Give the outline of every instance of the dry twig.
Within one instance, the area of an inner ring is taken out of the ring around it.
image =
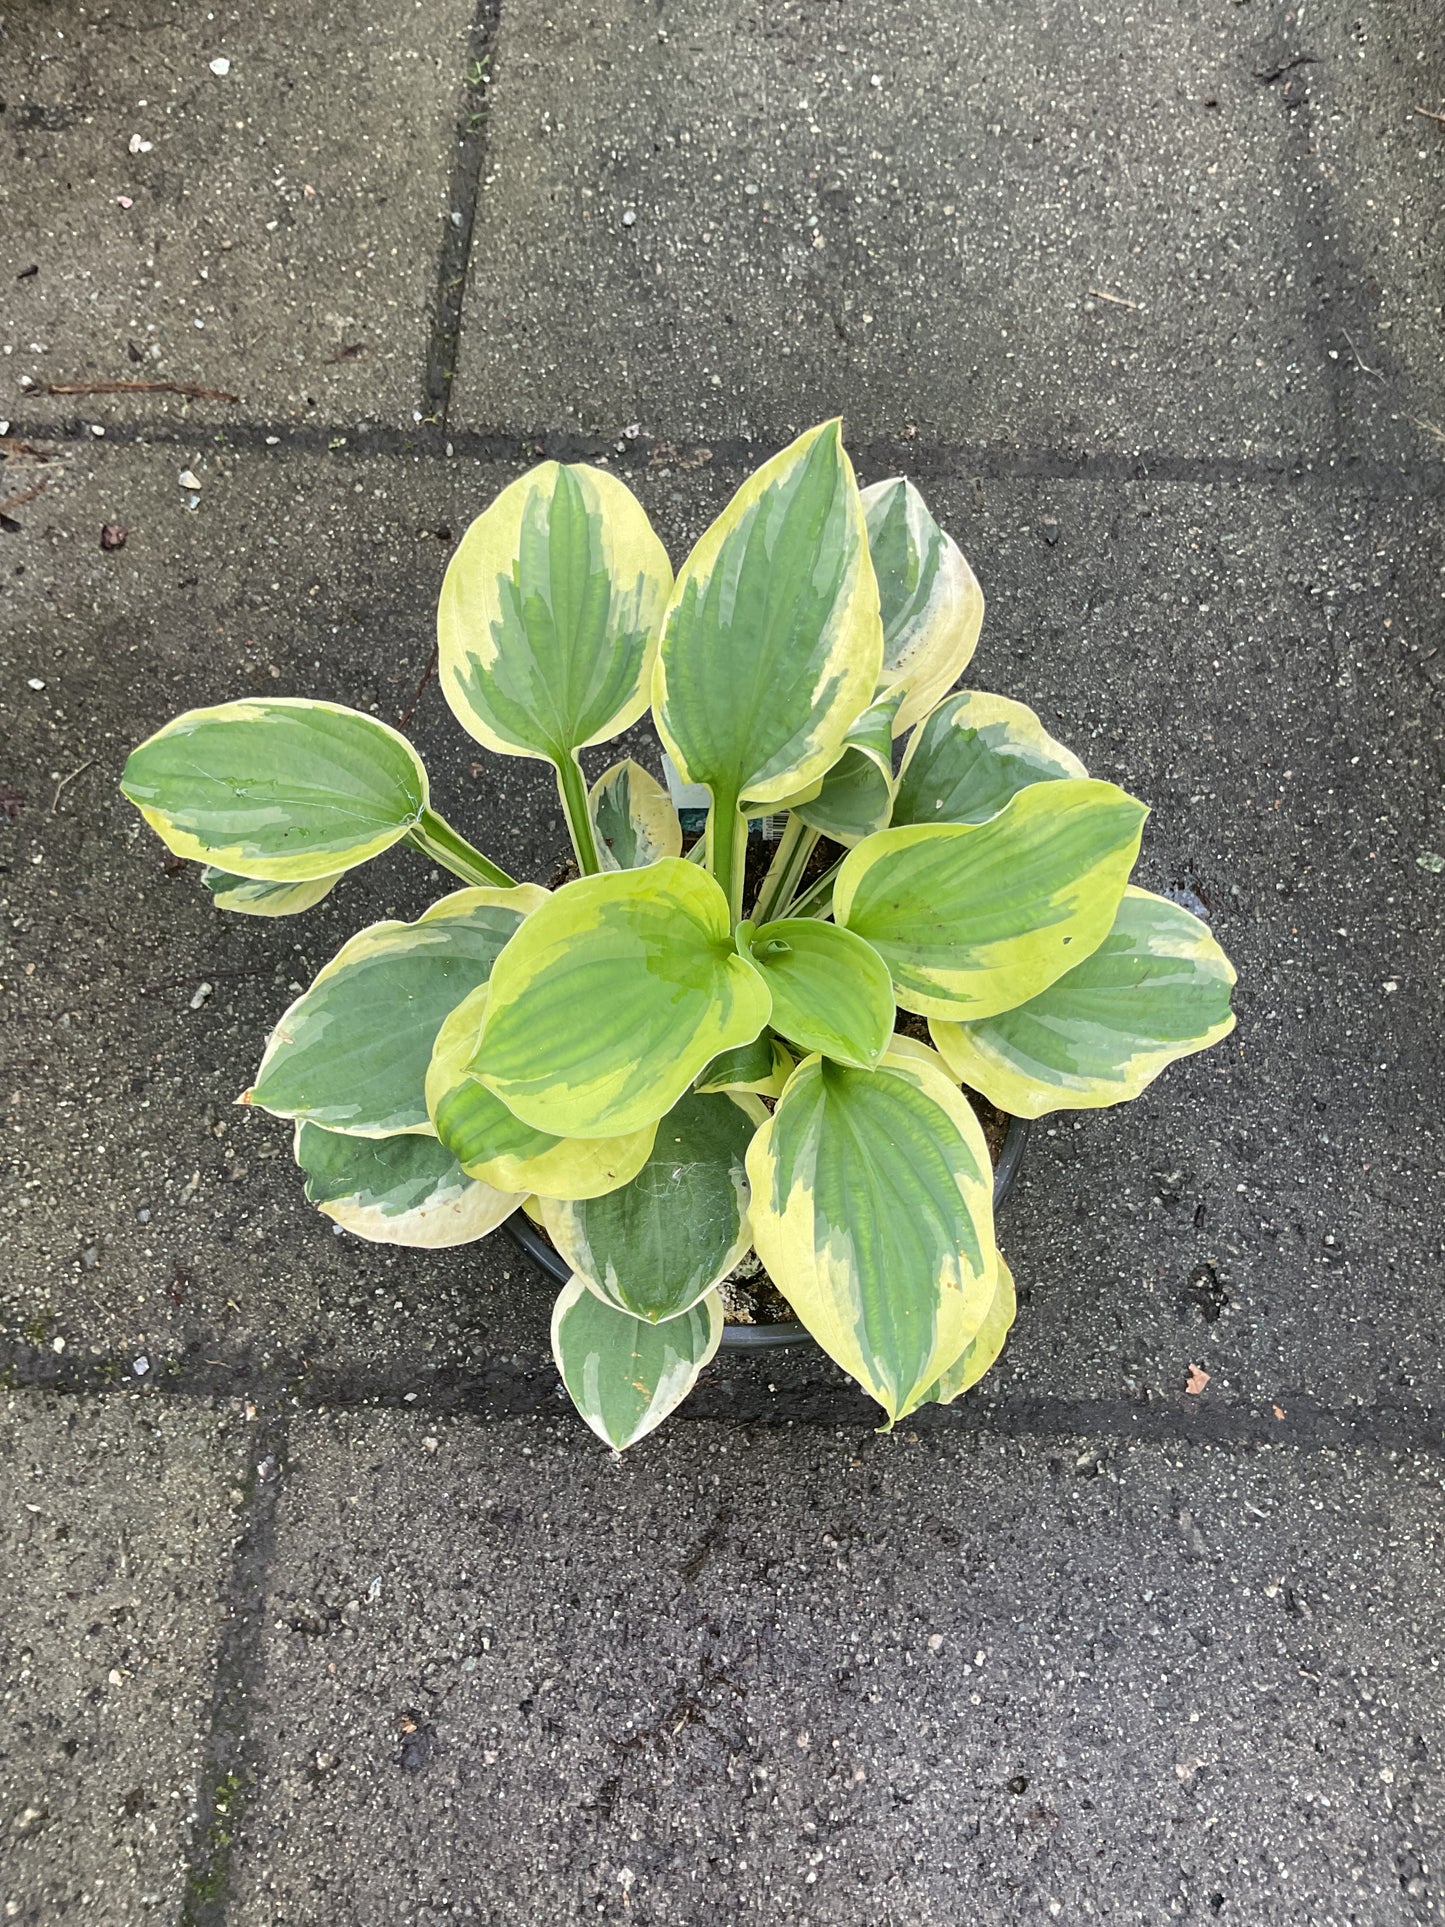
[[[1145,311],[1144,305],[1097,288],[1090,287],[1086,291],[1088,295],[1114,305],[1141,312]]]
[[[232,403],[239,401],[239,396],[233,393],[189,384],[166,381],[96,381],[75,383],[44,383],[37,391],[48,396],[72,396],[139,393],[167,393],[194,400],[211,400]]]
[[[1416,115],[1430,119],[1439,124],[1445,125],[1445,113],[1436,112],[1422,108],[1417,107],[1411,110]]]
[[[92,757],[74,771],[60,780],[48,815],[53,818],[56,814],[60,798],[66,788],[95,763],[96,759]]]

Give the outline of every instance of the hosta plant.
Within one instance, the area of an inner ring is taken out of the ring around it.
[[[1014,1286],[995,1242],[989,1148],[964,1086],[1022,1118],[1134,1098],[1169,1062],[1228,1033],[1233,970],[1206,926],[1174,903],[1130,884],[1146,806],[1086,769],[1019,701],[954,686],[975,651],[984,603],[970,567],[907,480],[858,487],[835,421],[808,432],[749,477],[676,574],[637,499],[605,468],[546,462],[506,488],[468,530],[448,567],[439,602],[439,681],[458,722],[488,750],[552,764],[581,875],[551,891],[513,878],[434,811],[422,762],[400,733],[373,717],[325,702],[253,699],[185,713],[133,751],[122,788],[174,853],[198,860],[216,904],[256,916],[304,912],[357,864],[402,843],[461,880],[415,922],[379,922],[350,939],[278,1021],[245,1100],[290,1121],[308,1197],[340,1225],[368,1239],[438,1248],[485,1236],[518,1209],[538,1219],[572,1271],[553,1311],[552,1342],[565,1386],[592,1429],[619,1449],[643,1436],[683,1399],[720,1344],[720,1286],[752,1246],[799,1321],[894,1421],[928,1401],[951,1402],[999,1356],[1014,1310]],[[678,777],[709,796],[704,834],[688,849],[668,791],[636,760],[618,760],[588,787],[580,754],[639,723],[648,706]],[[745,889],[751,819],[784,824],[754,896]]]

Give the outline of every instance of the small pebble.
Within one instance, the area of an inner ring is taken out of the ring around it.
[[[183,469],[178,475],[178,483],[182,488],[194,491],[200,489],[202,485],[190,469]]]
[[[27,687],[33,691],[39,692],[45,690],[46,684],[43,679],[31,677],[27,681]]]
[[[630,228],[635,224],[637,216],[635,210],[629,208],[623,212],[622,219],[622,226]]]
[[[216,57],[209,62],[209,69],[212,74],[218,77],[225,77],[229,74],[231,63],[227,57]]]
[[[136,1376],[141,1377],[145,1376],[150,1370],[149,1358],[143,1355],[136,1358],[133,1362],[133,1371]]]
[[[189,1008],[194,1011],[201,1008],[213,993],[213,985],[208,982],[202,982],[193,994],[189,1002]]]

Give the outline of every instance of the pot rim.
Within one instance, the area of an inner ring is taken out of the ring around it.
[[[814,1342],[804,1325],[796,1321],[763,1325],[724,1325],[721,1344],[726,1350],[761,1351]],[[519,1206],[503,1224],[515,1243],[556,1283],[566,1284],[572,1273],[551,1242]],[[993,1203],[996,1211],[1002,1206],[1014,1186],[1031,1128],[1029,1120],[1010,1115],[1004,1141],[994,1172]]]

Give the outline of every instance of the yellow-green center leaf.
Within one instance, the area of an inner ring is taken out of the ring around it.
[[[766,1111],[756,1100],[689,1093],[658,1124],[650,1157],[630,1182],[602,1197],[576,1202],[542,1201],[543,1223],[560,1253],[587,1286],[614,1307],[655,1323],[684,1313],[731,1271],[748,1247],[746,1150]]]
[[[566,1388],[581,1416],[602,1441],[620,1452],[651,1432],[682,1402],[719,1346],[723,1327],[722,1307],[715,1291],[680,1316],[657,1325],[613,1308],[574,1277],[557,1297],[552,1320],[553,1353]]]
[[[986,1141],[970,1104],[935,1061],[892,1053],[876,1071],[865,1073],[812,1058],[801,1064],[748,1154],[753,1240],[770,1276],[822,1348],[882,1405],[892,1422],[959,1355],[986,1317],[994,1290],[992,1172]]]
[[[119,786],[175,855],[210,864],[235,876],[287,882],[333,877],[389,848],[419,821],[428,801],[427,775],[410,743],[389,725],[340,705],[277,697],[185,712],[135,749],[128,758]]]
[[[483,983],[446,1018],[438,1032],[426,1078],[426,1103],[437,1136],[471,1177],[502,1190],[569,1200],[592,1198],[623,1185],[637,1173],[652,1148],[655,1125],[619,1138],[562,1138],[537,1130],[514,1116],[497,1096],[466,1069],[479,1040],[490,988]]]
[[[681,823],[666,788],[636,761],[627,758],[610,767],[589,790],[589,801],[601,870],[608,871],[642,868],[666,856],[680,856],[682,849]]]
[[[1029,1002],[979,1022],[931,1024],[933,1039],[953,1073],[1004,1111],[1032,1119],[1056,1110],[1099,1108],[1135,1098],[1171,1061],[1211,1046],[1233,1030],[1230,995],[1236,976],[1232,966],[1206,925],[1181,907],[1132,885],[1125,892],[1108,935],[1091,954]]]
[[[438,610],[440,680],[447,700],[462,726],[490,749],[564,764],[579,747],[608,739],[636,721],[646,706],[651,665],[673,575],[666,554],[636,499],[616,477],[594,467],[546,462],[511,484],[469,528],[447,568]]]
[[[810,917],[768,922],[750,933],[749,955],[762,974],[772,996],[771,1028],[806,1052],[815,1052],[860,1069],[871,1070],[888,1050],[894,1027],[895,1006],[888,966],[874,949],[851,931]]]
[[[526,923],[496,962],[482,1034],[470,1068],[522,1121],[560,1137],[613,1137],[639,1130],[667,1112],[713,1056],[755,1038],[767,1023],[772,1002],[761,976],[732,944],[727,900],[713,878],[683,859],[665,858],[645,869],[588,877],[565,886]]]
[[[867,939],[888,963],[900,1005],[925,1016],[971,1021],[1012,1008],[1035,996],[1098,947],[1112,924],[1140,843],[1146,807],[1111,784],[1089,780],[1063,780],[1033,785],[1019,792],[1001,813],[981,825],[891,827],[864,840],[844,860],[833,891],[835,920]]]
[[[522,1192],[503,1193],[468,1177],[448,1150],[431,1137],[410,1134],[381,1138],[364,1138],[328,1131],[309,1122],[297,1125],[294,1155],[306,1177],[305,1196],[344,1229],[370,1241],[433,1249],[448,1248],[480,1238],[496,1228],[522,1202]]]
[[[1019,791],[1038,782],[1087,777],[1083,763],[1045,731],[1035,713],[1023,704],[983,692],[967,691],[946,698],[931,711],[910,741],[899,774],[891,821],[894,826],[928,823],[980,823],[999,813]]]
[[[882,632],[859,492],[835,420],[809,431],[752,475],[694,548],[675,583],[654,675],[653,700],[659,731],[685,782],[705,785],[730,810],[741,800],[760,804],[781,801],[820,778],[837,758],[847,730],[873,696],[882,659]]]
[[[465,889],[440,900],[415,923],[385,921],[360,932],[320,971],[309,989],[286,1011],[270,1037],[255,1082],[243,1100],[284,1116],[364,1137],[430,1131],[424,1084],[436,1034],[450,1011],[488,976],[504,946],[548,893],[531,884],[510,889]]]
[[[984,614],[984,597],[970,567],[950,537],[938,526],[913,483],[894,477],[863,490],[869,544],[877,580],[884,635],[883,686],[902,686],[907,696],[893,722],[895,735],[912,728],[955,681],[974,655]]]

